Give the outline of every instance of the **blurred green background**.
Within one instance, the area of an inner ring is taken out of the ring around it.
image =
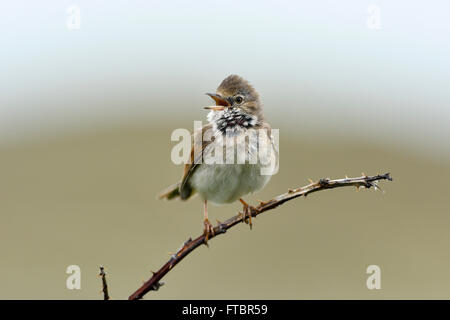
[[[156,200],[157,193],[180,178],[182,168],[170,162],[171,134],[175,128],[193,129],[193,120],[205,120],[206,112],[201,108],[211,102],[203,93],[213,91],[228,74],[238,73],[253,83],[265,103],[265,115],[273,128],[280,128],[280,170],[263,191],[245,198],[250,202],[269,199],[292,188],[308,184],[308,179],[333,178],[390,172],[395,180],[379,184],[386,191],[340,189],[313,194],[290,202],[255,219],[253,231],[243,223],[194,252],[165,277],[166,285],[145,297],[149,299],[353,299],[424,298],[446,299],[450,298],[449,207],[450,152],[449,147],[449,44],[441,41],[449,29],[448,19],[441,19],[446,5],[432,7],[407,1],[377,2],[382,10],[382,29],[374,31],[366,28],[368,2],[347,1],[337,6],[333,1],[303,2],[249,2],[243,3],[199,2],[189,6],[181,2],[78,2],[81,10],[81,30],[67,30],[65,24],[69,2],[32,4],[22,1],[1,5],[5,49],[0,56],[3,69],[0,103],[0,299],[101,299],[98,265],[106,265],[112,299],[125,299],[187,239],[202,232],[202,203],[197,197],[187,202]],[[66,267],[73,264],[81,266],[81,290],[66,289]],[[366,267],[373,264],[381,267],[381,290],[366,289]],[[209,207],[210,218],[223,220],[238,212],[240,204]]]

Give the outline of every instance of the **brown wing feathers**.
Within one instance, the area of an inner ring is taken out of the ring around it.
[[[194,146],[192,146],[190,156],[190,163],[185,164],[181,182],[179,182],[169,187],[162,192],[159,196],[160,199],[166,198],[166,199],[170,200],[179,196],[182,200],[186,200],[190,198],[195,191],[192,188],[189,183],[189,179],[192,174],[195,170],[200,160],[203,156],[203,151],[207,145],[214,140],[212,137],[211,141],[203,141],[202,137],[206,131],[212,128],[212,124],[208,124],[203,127],[201,131],[194,132],[194,135],[197,135],[196,139],[192,139],[195,141],[202,144],[201,147],[202,152],[199,154],[197,159],[194,159]]]

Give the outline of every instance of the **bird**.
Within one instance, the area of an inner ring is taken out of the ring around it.
[[[167,188],[160,194],[158,198],[171,200],[177,198],[187,200],[197,193],[203,200],[203,228],[206,244],[210,235],[214,235],[214,229],[208,218],[207,203],[211,202],[215,204],[222,204],[231,203],[238,200],[244,205],[243,216],[243,221],[248,220],[252,227],[250,207],[241,197],[254,192],[263,188],[269,181],[274,172],[278,169],[278,149],[273,138],[271,126],[264,118],[261,98],[258,93],[248,81],[237,75],[231,74],[220,83],[215,93],[207,93],[214,101],[216,105],[204,107],[209,111],[207,117],[208,123],[193,133],[194,144],[191,149],[189,162],[185,164],[181,181]],[[224,154],[227,162],[221,161]]]

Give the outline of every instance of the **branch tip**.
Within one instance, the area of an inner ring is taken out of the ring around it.
[[[100,276],[101,276],[102,282],[102,288],[101,292],[103,292],[104,298],[104,300],[110,300],[109,292],[108,291],[108,287],[106,279],[106,274],[105,269],[103,265],[100,265],[99,269],[100,269],[99,277]]]

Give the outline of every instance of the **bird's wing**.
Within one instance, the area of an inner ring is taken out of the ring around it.
[[[278,166],[279,162],[279,154],[278,145],[275,144],[275,141],[272,135],[272,129],[269,123],[265,122],[263,122],[260,124],[260,128],[266,131],[267,136],[271,144],[271,148],[272,148],[271,152],[274,152],[275,159],[275,163],[270,165],[273,165]]]
[[[269,139],[270,139],[273,150],[275,153],[277,159],[278,157],[278,149],[276,145],[275,146],[275,141],[273,140],[272,133],[272,129],[269,123],[265,122],[264,121],[261,125],[261,128],[265,130]]]
[[[212,130],[212,124],[208,124],[204,126],[203,125],[202,129],[197,131],[193,133],[193,140],[194,140],[190,155],[190,163],[185,164],[183,175],[179,189],[181,198],[183,200],[187,199],[192,195],[193,191],[191,187],[188,182],[193,173],[197,167],[203,160],[203,153],[205,149],[210,143],[214,141],[214,137],[212,134],[210,141],[203,141],[204,133],[209,130]],[[198,155],[195,155],[194,150],[195,146],[201,150]]]

